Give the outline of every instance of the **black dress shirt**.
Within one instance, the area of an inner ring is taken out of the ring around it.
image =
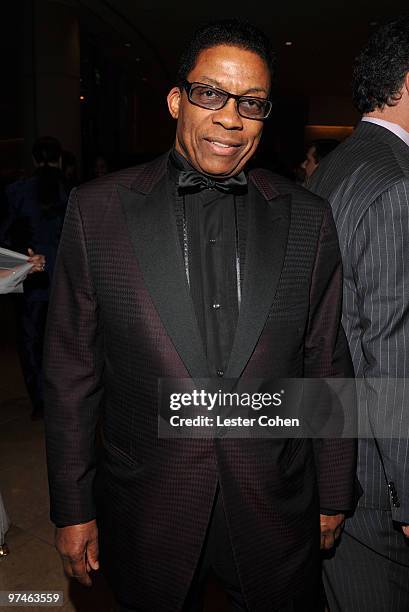
[[[184,258],[187,277],[198,324],[206,354],[210,371],[214,375],[223,376],[227,366],[231,351],[238,319],[241,290],[241,275],[242,265],[241,256],[243,249],[244,236],[239,235],[238,215],[243,216],[246,197],[222,193],[216,189],[207,188],[193,193],[179,193],[177,182],[179,171],[192,170],[190,165],[180,154],[173,150],[169,159],[169,173],[170,189],[173,194],[177,226]]]
[[[177,184],[179,171],[192,170],[192,166],[174,149],[170,153],[168,173],[169,181],[169,190],[173,195],[177,227],[185,262],[185,267],[195,312],[206,353],[210,372],[218,376],[223,376],[227,366],[234,339],[240,304],[245,256],[248,194],[238,196],[222,193],[214,189],[204,189],[193,193],[179,194]],[[321,509],[321,513],[327,515],[339,514],[339,510]],[[219,534],[223,531],[218,525]]]

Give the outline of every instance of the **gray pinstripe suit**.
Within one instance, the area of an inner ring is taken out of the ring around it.
[[[409,378],[409,146],[385,127],[362,121],[353,134],[322,162],[310,180],[309,189],[330,201],[338,231],[344,267],[343,325],[348,339],[357,378]],[[354,517],[348,520],[340,543],[334,555],[324,563],[324,579],[331,611],[354,612],[392,612],[409,611],[409,546],[394,521],[409,523],[409,442],[407,437],[391,439],[364,439],[359,442],[358,476],[364,492]],[[393,418],[407,426],[408,405],[403,401],[393,406]],[[378,396],[379,407],[383,404]]]

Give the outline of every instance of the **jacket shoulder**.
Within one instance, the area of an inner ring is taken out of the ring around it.
[[[165,172],[168,157],[167,153],[146,163],[124,169],[90,181],[81,185],[75,189],[76,196],[83,202],[89,199],[91,200],[103,198],[105,200],[110,198],[119,185],[129,189],[149,193],[157,182],[161,179]]]
[[[375,138],[369,139],[358,133],[345,140],[339,147],[339,155],[334,155],[333,159],[345,162],[347,168],[360,166],[362,170],[373,174],[373,179],[376,180],[378,172],[383,175],[387,169],[389,175],[398,179],[409,175],[408,149],[406,144],[396,136],[392,134],[388,140],[376,139]],[[338,147],[334,152],[338,152]]]
[[[387,134],[387,139],[372,137],[372,133],[360,130],[354,133],[343,142],[330,154],[322,161],[311,179],[309,186],[315,191],[328,198],[343,185],[353,186],[358,184],[365,185],[366,193],[371,194],[373,199],[397,183],[409,178],[409,158],[407,145],[396,136],[392,134]]]
[[[292,204],[308,205],[320,209],[325,209],[328,205],[325,199],[299,185],[287,178],[263,168],[257,168],[249,172],[249,178],[262,193],[266,199],[272,199],[279,196],[291,195]]]

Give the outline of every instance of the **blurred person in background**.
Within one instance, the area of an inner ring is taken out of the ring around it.
[[[300,170],[299,177],[301,175],[304,186],[318,167],[322,159],[326,157],[330,153],[341,143],[335,139],[318,139],[313,141],[312,141],[307,151],[305,159],[300,165]]]
[[[104,155],[100,154],[95,157],[92,167],[92,173],[91,178],[99,178],[109,173],[109,166],[107,158]]]
[[[5,542],[5,536],[9,528],[10,524],[3,501],[0,491],[0,559],[8,555],[10,550]]]
[[[77,161],[75,156],[72,152],[63,150],[62,153],[62,172],[64,179],[65,188],[68,194],[69,194],[72,188],[78,186],[79,182],[78,177]]]
[[[61,168],[62,149],[58,140],[52,137],[42,137],[35,142],[32,150],[35,173],[31,178],[20,180],[8,186],[6,190],[7,206],[6,216],[0,228],[0,245],[24,253],[30,248],[29,254],[42,253],[46,260],[45,269],[38,274],[29,277],[24,283],[24,294],[16,300],[18,325],[18,346],[23,374],[32,406],[32,418],[41,418],[43,410],[42,371],[42,352],[44,331],[48,305],[50,287],[60,235],[62,228],[68,197]]]
[[[10,523],[0,491],[0,559],[8,555],[10,551],[5,541],[6,534],[10,526]],[[0,294],[8,293],[14,291],[17,285],[13,280],[15,277],[13,270],[6,270],[0,269]],[[42,272],[45,267],[45,256],[37,254],[33,254],[27,259],[27,263],[31,265],[31,269],[27,269],[25,275],[35,272]]]
[[[29,254],[27,257],[26,262],[19,265],[12,269],[0,267],[0,294],[11,293],[17,291],[23,291],[23,287],[22,285],[28,275],[34,272],[43,272],[45,269],[45,257],[42,255],[34,254],[32,250],[28,249]]]

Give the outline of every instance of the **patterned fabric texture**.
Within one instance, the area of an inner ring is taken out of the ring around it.
[[[318,445],[310,440],[159,439],[157,432],[157,382],[159,377],[206,377],[206,361],[188,290],[173,211],[164,190],[167,155],[151,163],[117,173],[84,185],[72,193],[61,241],[49,312],[45,360],[46,411],[45,415],[52,521],[61,526],[98,519],[102,567],[122,605],[148,612],[174,612],[181,609],[199,557],[218,482],[227,516],[234,555],[248,609],[255,612],[270,612],[303,591],[319,562],[319,507],[344,511],[352,508],[355,444],[350,440],[326,440]],[[226,377],[297,377],[352,376],[352,364],[340,322],[342,278],[339,248],[330,208],[323,200],[266,171],[250,172],[248,227],[242,305]],[[95,444],[95,436],[100,431],[101,444]]]
[[[344,267],[344,295],[342,320],[348,340],[356,374],[371,389],[375,388],[374,380],[403,379],[409,376],[409,360],[407,348],[409,337],[409,268],[408,255],[409,233],[409,148],[399,137],[383,127],[362,121],[353,134],[322,162],[312,177],[310,188],[330,202],[338,231]],[[363,491],[356,514],[346,522],[344,534],[333,558],[325,564],[325,582],[331,610],[358,611],[394,610],[404,612],[409,609],[409,546],[397,522],[409,523],[409,437],[407,429],[407,392],[394,393],[390,383],[383,386],[378,384],[376,402],[370,405],[368,416],[376,438],[358,440],[358,475]],[[400,437],[391,438],[382,434],[392,421]],[[389,389],[389,398],[383,393],[382,388]],[[403,380],[395,387],[402,390]]]

